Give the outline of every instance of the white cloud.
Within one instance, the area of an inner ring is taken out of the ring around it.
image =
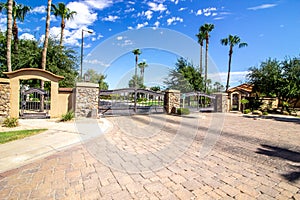
[[[50,20],[51,22],[55,22],[58,21],[56,17],[54,15],[50,15]],[[41,21],[46,21],[46,16],[45,16],[41,18]]]
[[[88,26],[93,24],[97,19],[97,13],[94,13],[86,4],[79,2],[70,2],[67,6],[70,10],[75,11],[78,13],[75,15],[73,20],[70,20],[66,22],[66,28],[77,29],[79,29],[84,26]],[[91,3],[95,1],[89,1]]]
[[[114,16],[110,15],[109,16],[102,19],[102,21],[107,21],[114,22],[118,19],[120,18],[118,16]]]
[[[135,9],[133,8],[129,8],[131,9],[128,9],[123,12],[128,13],[135,11]]]
[[[129,30],[133,30],[133,28],[134,27],[130,26],[126,28]]]
[[[90,60],[86,59],[82,62],[90,64],[100,65],[104,67],[108,67],[111,65],[106,63],[105,63],[102,61],[96,59],[92,60]]]
[[[87,4],[88,6],[93,8],[96,9],[103,10],[103,9],[108,7],[112,5],[113,3],[113,1],[111,0],[84,0],[83,2]]]
[[[34,36],[34,35],[27,33],[22,33],[24,34],[20,35],[19,39],[20,37],[20,39],[31,40],[36,40]]]
[[[263,4],[258,6],[246,8],[249,10],[256,10],[265,9],[277,6],[277,4]]]
[[[161,3],[159,4],[153,2],[149,2],[148,5],[149,6],[151,10],[157,12],[158,11],[162,12],[168,9],[166,7],[164,4]]]
[[[237,72],[231,72],[230,75],[230,87],[233,87],[245,82],[246,82],[246,75],[250,72],[246,71],[241,71]],[[208,74],[208,78],[212,79],[214,83],[214,81],[221,81],[224,86],[225,86],[227,78],[227,72],[218,72],[220,73],[216,73]]]
[[[152,17],[153,12],[149,10],[145,12],[145,16],[146,16],[149,21]]]
[[[177,5],[179,2],[179,0],[171,0],[171,2],[173,2]]]
[[[138,24],[136,28],[137,29],[143,28],[144,27],[148,25],[148,22],[146,22],[142,24]]]
[[[157,21],[154,23],[154,29],[157,29],[159,27],[160,23],[161,22]]]
[[[40,7],[36,7],[31,10],[30,9],[30,13],[35,13],[42,14],[46,13],[46,11],[47,7],[45,6],[38,6]]]
[[[221,20],[225,18],[226,17],[215,17],[214,20]]]
[[[187,9],[185,6],[185,8],[183,7],[178,10],[179,11],[183,11]]]
[[[201,15],[202,15],[202,11],[203,10],[199,9],[196,14],[196,16]]]
[[[120,40],[124,39],[123,38],[123,36],[119,36],[115,39]]]
[[[175,22],[183,22],[183,19],[179,17],[171,17],[173,18],[169,18],[167,21],[168,25],[175,24],[177,23]]]

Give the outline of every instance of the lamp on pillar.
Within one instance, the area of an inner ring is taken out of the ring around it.
[[[84,38],[84,32],[86,32],[90,34],[94,33],[91,31],[82,29],[82,33],[81,48],[81,56],[80,71],[80,77],[82,81],[83,77],[83,72],[82,74],[83,66],[83,52]]]

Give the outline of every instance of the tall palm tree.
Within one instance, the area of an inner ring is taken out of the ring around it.
[[[200,29],[199,27],[199,32],[200,33],[196,34],[197,39],[198,37],[198,42],[200,45],[200,73],[202,76],[203,71],[202,60],[203,60],[202,55],[204,42],[205,38],[205,35]]]
[[[15,1],[13,7],[13,9],[12,18],[13,16],[13,22],[12,33],[14,37],[14,49],[17,53],[18,49],[18,45],[19,41],[18,36],[18,29],[17,20],[23,22],[27,13],[31,10],[31,7],[25,5],[19,4],[18,5]]]
[[[45,32],[45,36],[43,48],[42,55],[41,67],[44,71],[46,68],[46,59],[48,44],[49,36],[50,26],[50,22],[51,8],[52,0],[48,0],[47,10],[46,25]]]
[[[144,83],[144,71],[147,66],[148,68],[148,64],[144,61],[140,63],[139,62],[138,66],[140,69],[140,74],[142,82],[143,85]]]
[[[137,76],[137,72],[138,62],[138,57],[142,52],[141,53],[140,49],[135,49],[131,52],[135,55],[135,76]],[[137,85],[136,80],[135,82],[135,88]]]
[[[229,83],[231,68],[231,64],[233,51],[233,47],[237,45],[238,45],[239,49],[240,48],[248,46],[248,44],[244,42],[241,42],[239,37],[235,35],[229,35],[227,38],[221,39],[221,44],[225,46],[229,45],[229,54],[228,71],[226,87],[226,92],[227,92],[229,87]]]
[[[7,53],[6,58],[7,56],[7,62],[8,72],[10,72],[12,71],[11,60],[11,46],[12,30],[12,14],[13,0],[8,0],[7,3]]]
[[[205,89],[204,87],[204,92],[207,93],[207,80],[208,64],[208,53],[209,37],[210,37],[209,33],[214,29],[214,25],[212,24],[205,24],[200,27],[200,31],[204,33],[202,34],[205,34],[206,49],[205,56],[205,72],[204,83],[205,85],[204,84]]]
[[[73,19],[74,15],[78,13],[76,11],[72,11],[68,8],[66,6],[64,3],[59,3],[56,5],[52,4],[52,8],[51,10],[56,17],[61,17],[61,29],[60,42],[60,46],[62,46],[64,30],[65,28],[65,20],[68,20]]]

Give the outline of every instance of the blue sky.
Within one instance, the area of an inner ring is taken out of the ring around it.
[[[73,21],[67,21],[64,44],[80,52],[81,36],[81,29],[93,31],[92,34],[84,33],[84,71],[91,68],[107,75],[107,80],[111,88],[125,87],[134,70],[134,57],[131,51],[135,48],[140,48],[143,52],[139,60],[146,61],[149,65],[145,72],[145,79],[146,85],[159,85],[169,69],[173,68],[177,58],[181,56],[191,59],[195,65],[199,65],[199,47],[195,35],[198,31],[199,27],[205,23],[211,23],[215,25],[215,29],[211,33],[209,48],[209,77],[224,84],[227,71],[228,55],[228,47],[220,45],[220,40],[230,34],[239,36],[243,42],[247,42],[249,47],[234,50],[232,65],[231,87],[243,81],[249,67],[258,65],[269,57],[281,60],[288,56],[299,56],[300,52],[300,11],[300,0],[163,0],[144,0],[138,1],[114,0],[83,0],[59,1],[53,0],[54,5],[62,1],[72,10],[78,12]],[[34,38],[39,40],[43,37],[45,24],[45,10],[47,1],[20,0],[16,2],[32,6],[32,11],[27,15],[24,23],[19,23],[20,30],[19,34],[21,38]],[[59,38],[60,28],[60,20],[52,16],[51,27],[51,35]],[[6,23],[5,14],[0,14],[0,29],[5,30]]]

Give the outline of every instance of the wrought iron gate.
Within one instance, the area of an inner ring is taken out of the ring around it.
[[[181,94],[181,107],[185,107],[190,109],[191,110],[204,112],[213,111],[215,110],[216,98],[214,95],[209,95],[204,93],[198,92],[188,92],[190,93],[185,93]]]
[[[20,117],[23,118],[49,118],[50,102],[50,92],[37,88],[31,88],[27,89],[23,88],[21,89],[20,100]]]
[[[125,89],[107,90],[100,91],[99,98],[99,113],[103,114],[126,115],[136,113],[148,113],[146,114],[153,113],[164,113],[164,92],[155,92],[151,90],[142,89],[124,88]],[[136,98],[134,97],[136,92]]]

